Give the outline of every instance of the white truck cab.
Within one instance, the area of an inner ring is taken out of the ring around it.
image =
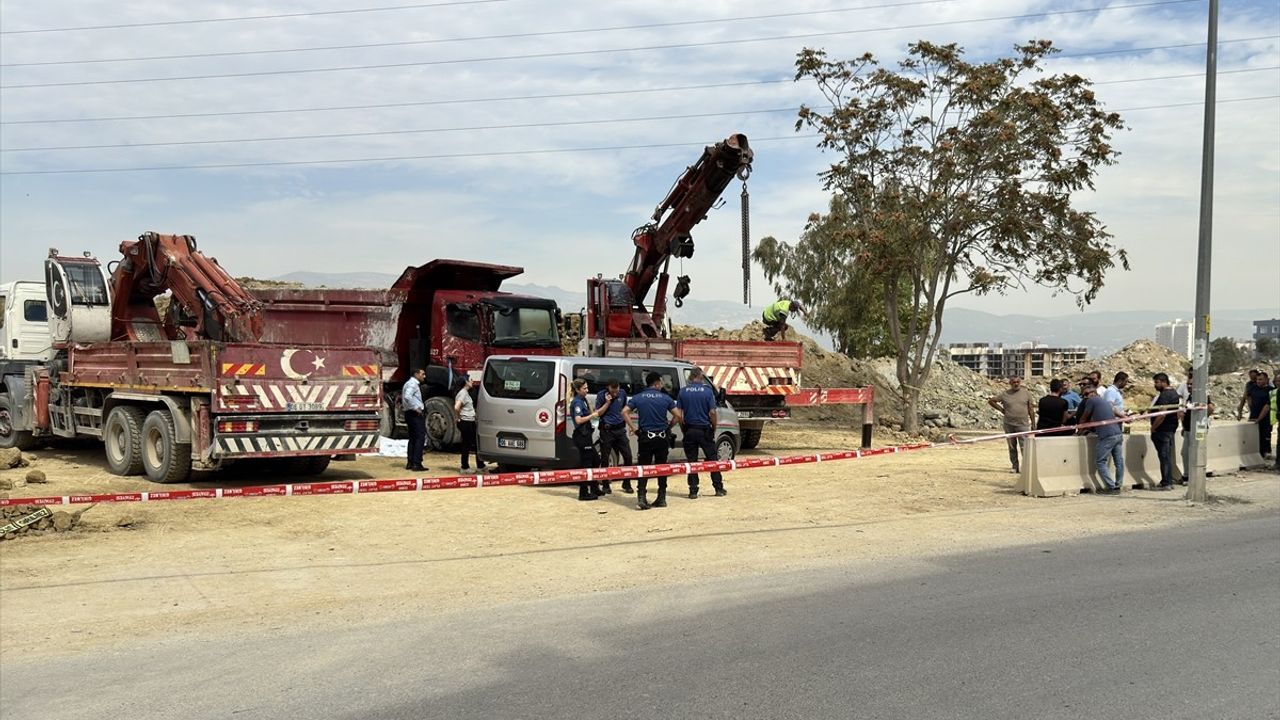
[[[43,282],[27,281],[17,281],[0,285],[0,362],[42,362],[52,358],[52,346],[49,328],[45,286]]]

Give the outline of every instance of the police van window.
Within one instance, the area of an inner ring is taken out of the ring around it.
[[[467,307],[451,304],[446,307],[446,319],[449,332],[452,336],[463,340],[476,341],[481,340],[478,314],[473,307]]]
[[[662,377],[663,389],[669,394],[675,397],[677,392],[675,381],[676,376],[674,368],[666,367],[642,367],[639,371],[637,377],[642,378],[646,377],[651,372],[656,372]]]
[[[37,300],[25,300],[23,308],[24,320],[31,322],[47,322],[47,307],[45,301]]]
[[[544,397],[553,387],[555,375],[555,365],[549,362],[521,360],[490,360],[486,367],[482,383],[486,392],[490,397],[506,399],[538,399]]]
[[[632,375],[631,367],[587,364],[578,364],[574,366],[573,375],[575,379],[580,378],[587,381],[589,393],[594,394],[606,389],[609,379],[617,379],[624,390],[629,394],[633,394],[640,389],[636,384]]]

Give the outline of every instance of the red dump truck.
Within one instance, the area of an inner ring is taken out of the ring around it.
[[[382,349],[382,386],[386,402],[381,422],[382,435],[393,436],[405,423],[399,393],[414,368],[426,368],[426,378],[423,384],[428,442],[436,449],[452,446],[459,440],[450,389],[462,375],[483,369],[484,359],[493,354],[560,355],[560,311],[553,300],[500,292],[501,282],[524,271],[519,267],[438,258],[419,267],[408,267],[388,289],[254,289],[249,292],[263,305],[266,320],[264,337],[270,341],[289,341],[329,345],[366,345]]]
[[[257,305],[215,261],[197,251],[194,237],[148,233],[121,244],[122,259],[109,276],[90,255],[66,257],[51,249],[44,282],[15,282],[0,289],[3,318],[0,328],[0,447],[28,448],[45,438],[94,438],[102,440],[110,470],[119,475],[144,474],[154,482],[183,482],[193,470],[214,470],[231,461],[259,460],[278,472],[313,474],[323,472],[332,456],[376,452],[382,400],[378,352],[366,347],[286,342],[276,345],[261,341],[262,318]]]

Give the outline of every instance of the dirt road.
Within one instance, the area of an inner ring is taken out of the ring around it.
[[[438,614],[508,602],[649,585],[690,593],[696,581],[820,567],[848,560],[934,555],[1200,522],[1280,509],[1280,475],[1257,473],[1212,480],[1215,502],[1192,507],[1177,493],[1131,492],[1122,497],[1027,498],[1016,493],[1002,442],[845,462],[745,471],[727,476],[728,497],[683,498],[684,478],[675,478],[669,508],[637,512],[633,496],[618,493],[594,503],[577,503],[573,488],[506,488],[356,496],[209,500],[149,505],[101,505],[88,512],[76,532],[21,539],[0,545],[0,658],[75,653],[142,636],[199,637],[268,633],[281,628]],[[36,466],[45,471],[50,484],[19,489],[14,495],[145,490],[148,483],[111,476],[91,448],[37,452]],[[856,447],[857,433],[794,425],[771,432],[769,455]],[[401,460],[368,458],[334,465],[324,478],[404,477]],[[213,476],[198,484],[276,482],[279,478]],[[435,471],[457,473],[455,457],[435,455],[425,461]]]

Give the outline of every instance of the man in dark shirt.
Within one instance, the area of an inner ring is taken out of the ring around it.
[[[1050,392],[1038,400],[1037,415],[1038,419],[1036,427],[1037,430],[1045,430],[1064,426],[1069,407],[1068,401],[1063,397],[1064,389],[1062,379],[1053,379],[1050,383]],[[1057,436],[1074,434],[1072,430],[1068,429],[1063,431],[1041,433],[1041,436]]]
[[[628,398],[626,391],[622,388],[618,379],[612,378],[607,381],[606,388],[597,394],[595,406],[596,411],[604,408],[604,412],[600,417],[599,427],[601,466],[608,466],[615,450],[621,460],[620,465],[629,466],[634,462],[622,410],[626,405]],[[630,480],[624,478],[621,488],[623,492],[629,493],[633,492]]]
[[[1269,380],[1269,374],[1261,370],[1256,377],[1255,382],[1247,388],[1247,395],[1249,412],[1248,421],[1257,424],[1259,439],[1259,451],[1265,457],[1270,456],[1272,427],[1270,416],[1270,394],[1273,388]]]
[[[628,426],[638,437],[638,460],[641,465],[666,463],[668,459],[670,426],[682,419],[681,412],[676,406],[676,402],[663,388],[662,376],[655,372],[649,372],[645,378],[647,387],[643,391],[628,399],[623,415]],[[639,478],[637,489],[638,509],[645,510],[651,508],[647,500],[647,478]],[[660,476],[658,480],[658,493],[652,507],[666,507],[667,476]],[[668,414],[675,418],[669,421]]]
[[[1161,479],[1158,490],[1172,490],[1174,483],[1173,472],[1174,442],[1175,432],[1178,426],[1177,413],[1151,417],[1151,438],[1159,460]],[[1170,379],[1166,373],[1158,373],[1152,378],[1158,394],[1153,403],[1153,410],[1159,411],[1177,409],[1180,404],[1180,398],[1177,393],[1171,386]]]
[[[680,390],[676,402],[683,415],[683,431],[682,444],[687,462],[697,462],[700,449],[704,459],[709,461],[719,459],[715,447],[716,409],[715,392],[710,384],[704,383],[704,372],[695,367],[689,374],[688,383]],[[699,475],[691,472],[688,476],[689,499],[697,499],[699,490]],[[726,495],[721,472],[713,471],[711,477],[716,497]]]

